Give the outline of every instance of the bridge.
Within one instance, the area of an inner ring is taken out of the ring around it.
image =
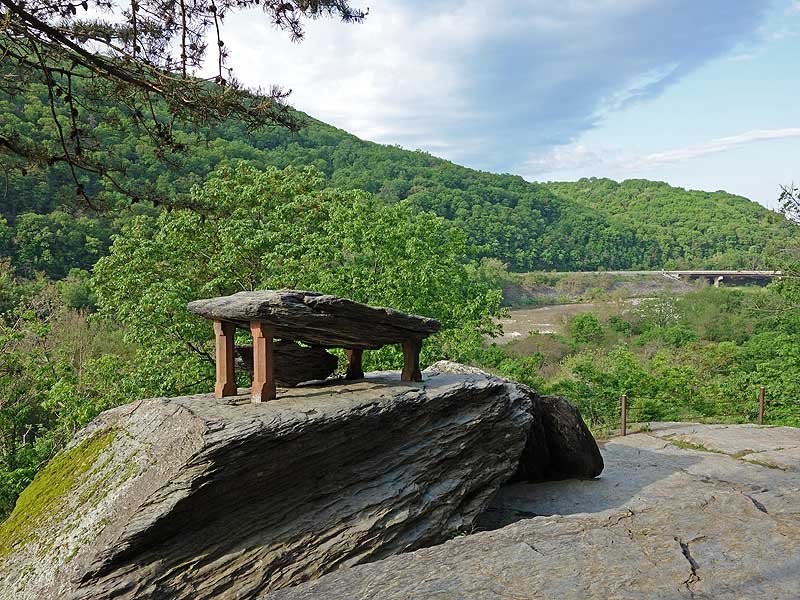
[[[606,273],[614,275],[660,275],[677,280],[691,280],[704,279],[711,283],[718,288],[723,282],[735,284],[753,283],[760,285],[765,285],[775,279],[780,279],[783,275],[782,271],[751,270],[662,270],[660,271],[606,271]]]

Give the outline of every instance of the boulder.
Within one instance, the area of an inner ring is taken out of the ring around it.
[[[603,470],[603,459],[595,440],[576,408],[566,399],[555,396],[543,396],[527,386],[517,384],[518,389],[530,398],[531,416],[526,444],[519,461],[518,468],[513,477],[514,481],[544,481],[574,478],[589,479],[599,476]],[[448,361],[440,361],[430,366],[423,372],[427,375],[442,374],[468,374],[482,376],[489,376],[480,369]]]
[[[303,382],[323,380],[330,376],[336,369],[338,364],[338,358],[322,348],[302,346],[294,342],[284,340],[280,340],[274,343],[275,377],[278,386],[293,387]],[[241,368],[250,373],[253,373],[253,346],[235,346],[236,354],[241,364]]]
[[[604,467],[603,459],[597,444],[577,409],[566,399],[555,396],[541,396],[532,390],[528,389],[532,402],[532,419],[527,443],[521,458],[515,480],[535,481],[556,480],[576,478],[581,479],[590,479],[600,475]]]
[[[363,381],[288,389],[277,400],[253,405],[246,394],[221,401],[209,395],[139,401],[103,413],[52,460],[20,498],[13,514],[0,528],[0,598],[20,599],[249,598],[324,575],[334,570],[437,544],[472,528],[476,518],[516,468],[531,422],[531,400],[526,390],[506,381],[479,373],[430,375],[424,383],[403,383],[388,375],[371,374]]]

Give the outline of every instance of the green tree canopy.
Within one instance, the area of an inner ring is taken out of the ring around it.
[[[545,270],[598,270],[670,268],[769,268],[769,258],[792,244],[800,229],[782,216],[746,199],[721,192],[709,193],[675,188],[663,183],[633,180],[619,183],[603,179],[585,179],[571,183],[533,183],[516,176],[474,171],[424,153],[367,142],[299,113],[307,125],[297,133],[283,128],[265,128],[254,132],[232,120],[202,128],[174,125],[175,140],[191,148],[191,152],[170,153],[168,161],[135,128],[128,113],[111,103],[102,110],[80,114],[88,119],[99,119],[91,132],[125,172],[127,183],[144,199],[168,199],[169,206],[192,206],[191,188],[204,182],[215,169],[244,160],[258,168],[314,165],[326,176],[326,185],[343,190],[363,189],[389,204],[407,200],[418,209],[442,216],[464,232],[470,253],[477,258],[490,257],[504,262],[512,271]],[[57,164],[23,173],[9,168],[0,212],[13,230],[24,213],[48,214],[54,226],[64,211],[79,219],[93,214],[74,210],[74,182],[66,165]],[[0,98],[0,131],[16,132],[41,144],[57,135],[50,114],[47,85],[32,83],[19,95]],[[96,243],[81,253],[73,251],[54,257],[35,255],[48,249],[48,244],[27,234],[18,240],[29,245],[24,253],[18,243],[12,243],[10,252],[19,273],[45,269],[50,273],[68,273],[71,268],[87,268],[87,260],[98,256]],[[104,208],[116,208],[92,237],[104,241],[131,212],[155,211],[148,203],[133,203],[107,178],[86,175],[86,192]],[[164,103],[156,103],[156,116],[166,119],[169,113]],[[198,134],[208,142],[197,144]]]
[[[472,278],[473,268],[467,263],[464,236],[443,219],[414,209],[405,201],[388,205],[364,192],[323,189],[323,176],[313,168],[259,171],[245,164],[217,171],[204,187],[194,189],[193,202],[208,212],[205,216],[188,209],[162,213],[158,218],[140,217],[128,224],[114,241],[109,255],[96,263],[94,281],[101,310],[124,324],[128,337],[146,351],[142,359],[149,364],[153,392],[174,393],[211,378],[211,323],[188,313],[185,303],[198,298],[226,295],[244,290],[292,288],[315,290],[440,319],[444,329],[425,345],[423,361],[456,357],[481,343],[482,335],[495,328],[490,317],[499,311],[500,293]],[[399,360],[389,348],[365,356],[366,365],[371,368],[396,367]]]

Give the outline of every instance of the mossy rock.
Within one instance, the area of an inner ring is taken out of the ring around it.
[[[21,494],[12,513],[7,520],[0,525],[0,560],[18,547],[29,543],[37,538],[37,533],[43,526],[59,517],[67,508],[68,493],[86,476],[104,450],[110,446],[116,437],[116,431],[112,429],[96,433],[56,455],[43,470],[36,475],[33,481]]]

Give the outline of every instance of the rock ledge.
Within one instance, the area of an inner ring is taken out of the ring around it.
[[[404,383],[376,373],[363,381],[283,390],[280,399],[254,406],[246,394],[223,402],[208,395],[140,401],[103,413],[36,479],[11,520],[20,523],[31,516],[23,510],[35,503],[43,509],[28,537],[9,540],[10,547],[0,554],[0,597],[17,599],[188,598],[246,598],[314,578],[332,570],[439,543],[470,527],[501,485],[515,473],[531,421],[531,400],[524,388],[484,374],[435,374],[422,383]]]

